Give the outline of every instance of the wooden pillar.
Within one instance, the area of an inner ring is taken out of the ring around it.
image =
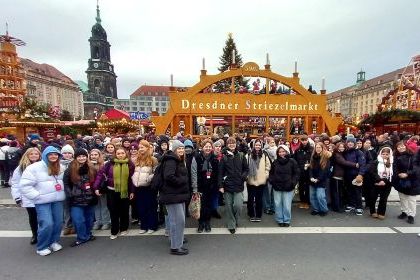
[[[236,120],[235,115],[232,115],[232,123],[231,127],[232,131],[232,136],[234,132],[235,134],[235,124]]]
[[[269,129],[269,117],[267,114],[266,118],[265,127],[265,133],[268,133]]]
[[[290,126],[291,128],[290,124],[291,126],[290,121],[290,116],[287,116],[287,120],[285,132],[287,133],[285,133],[285,137],[287,140],[291,140],[289,139],[290,133]]]
[[[310,133],[311,131],[311,127],[309,123],[310,116],[305,116],[305,126],[304,124],[305,130],[308,134],[308,135],[312,134]]]

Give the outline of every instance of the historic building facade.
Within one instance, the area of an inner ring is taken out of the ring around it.
[[[114,100],[118,98],[117,92],[116,81],[117,76],[114,71],[114,66],[111,62],[110,49],[110,45],[107,39],[107,34],[101,23],[99,6],[97,6],[97,11],[96,22],[93,26],[91,32],[92,34],[89,40],[90,46],[90,58],[88,61],[87,77],[88,91],[84,93],[85,118],[92,119],[97,118],[102,113],[111,108],[113,108]]]
[[[131,113],[135,112],[139,112],[149,114],[152,112],[156,112],[160,114],[160,115],[165,114],[169,106],[169,100],[168,93],[170,89],[170,86],[156,86],[142,85],[135,91],[131,94],[129,99],[121,99],[115,100],[115,108],[118,109],[124,110]],[[178,88],[179,91],[185,90],[185,88]]]
[[[72,116],[76,118],[82,118],[84,114],[83,101],[83,96],[77,84],[68,77],[51,65],[45,64],[40,64],[28,59],[21,58],[22,65],[26,78],[26,82],[27,96],[34,98],[39,102],[51,104],[52,107],[56,106],[63,110],[69,111]]]
[[[404,68],[401,68],[396,70],[365,81],[365,71],[360,71],[357,75],[357,79],[356,84],[331,93],[327,95],[327,104],[330,111],[334,113],[340,113],[347,122],[359,122],[364,116],[373,114],[377,112],[378,106],[381,102],[383,97],[391,90],[395,87]]]

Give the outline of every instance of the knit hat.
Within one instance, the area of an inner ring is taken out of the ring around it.
[[[331,137],[331,143],[335,144],[341,141],[341,137],[339,135],[335,135]]]
[[[218,141],[214,142],[214,147],[221,147],[222,145],[221,141],[219,139]]]
[[[184,141],[185,148],[186,147],[190,147],[194,148],[193,144],[191,140],[188,139]]]
[[[31,134],[29,138],[29,140],[30,142],[34,140],[40,140],[40,136],[37,134]]]
[[[88,153],[85,149],[81,148],[77,148],[74,153],[74,157],[76,158],[81,155],[83,155],[87,157],[88,157]],[[64,147],[63,148],[64,150]]]
[[[182,147],[186,147],[185,146],[182,142],[178,140],[174,140],[172,143],[172,147],[171,149],[174,153],[178,148]]]
[[[279,145],[279,148],[277,149],[281,149],[280,148],[284,150],[289,154],[290,154],[290,150],[288,146],[284,145]]]
[[[61,150],[62,155],[64,153],[70,153],[74,155],[75,153],[73,147],[69,145],[65,145]]]
[[[356,138],[351,134],[349,134],[346,138],[346,143],[351,142],[355,144],[356,144]]]

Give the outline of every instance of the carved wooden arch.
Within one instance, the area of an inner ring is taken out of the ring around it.
[[[185,92],[177,92],[172,86],[169,93],[169,97],[171,101],[175,98],[179,98],[182,94],[182,98],[191,100],[196,98],[196,94],[212,94],[210,93],[203,93],[203,90],[218,82],[236,77],[256,77],[265,78],[270,80],[277,81],[291,88],[299,95],[307,101],[311,100],[315,97],[320,97],[320,95],[314,95],[302,86],[299,82],[300,80],[297,73],[293,73],[293,77],[286,77],[278,74],[271,71],[269,66],[266,66],[265,69],[260,69],[256,63],[252,62],[248,62],[242,68],[236,68],[214,75],[207,75],[206,71],[202,70],[200,78],[200,81],[190,88]],[[163,134],[172,122],[175,117],[180,112],[175,112],[171,102],[167,111],[163,116],[153,116],[152,119],[156,127],[156,133]],[[325,107],[319,110],[318,114],[322,116],[327,128],[333,133],[342,122],[342,118],[332,117]],[[227,99],[230,95],[226,95]]]

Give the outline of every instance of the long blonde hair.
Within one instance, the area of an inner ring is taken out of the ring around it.
[[[39,149],[35,147],[31,147],[33,148],[28,148],[24,154],[23,155],[19,163],[19,167],[21,172],[22,172],[33,162],[30,162],[29,158],[29,154],[33,152],[37,152],[39,156],[38,162],[39,161],[41,160],[41,153]]]
[[[320,156],[320,165],[321,169],[325,169],[327,166],[327,162],[328,164],[329,157],[327,153],[327,149],[325,145],[321,142],[319,142],[315,144],[311,158],[310,166],[313,168],[315,167],[314,160],[313,160],[315,155],[317,155],[316,151],[316,147],[319,146],[321,146],[322,150],[319,156]]]
[[[153,153],[153,148],[151,144],[147,141],[145,140],[141,140],[139,143],[139,145],[145,146],[147,150],[145,154],[141,155],[143,154],[138,153],[135,164],[137,166],[144,167],[142,166],[147,166],[151,167],[156,165],[157,161],[152,155]]]

